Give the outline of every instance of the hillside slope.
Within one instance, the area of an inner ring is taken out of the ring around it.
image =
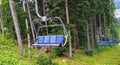
[[[120,46],[116,45],[117,46],[107,47],[102,47],[97,50],[94,51],[94,55],[92,56],[87,56],[83,54],[78,53],[74,54],[72,58],[70,59],[62,57],[57,58],[54,60],[60,64],[58,65],[120,65]]]
[[[52,59],[53,61],[58,63],[60,65],[120,65],[120,47],[118,44],[117,46],[109,47],[103,47],[99,48],[99,53],[98,51],[94,51],[94,55],[92,56],[87,56],[84,54],[80,54],[80,52],[74,53],[72,58],[62,57],[58,57],[54,59]],[[22,57],[19,55],[19,49],[17,45],[17,43],[15,43],[15,41],[9,39],[5,39],[1,37],[0,38],[0,65],[37,65],[35,62],[35,58],[29,58],[27,54]]]
[[[19,49],[17,45],[18,44],[13,41],[14,40],[7,39],[3,39],[5,38],[0,37],[0,65],[35,65],[35,63],[33,59],[32,58],[28,58],[24,56],[22,58],[19,54]]]

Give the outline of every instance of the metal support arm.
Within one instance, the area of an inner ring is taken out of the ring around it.
[[[41,16],[39,13],[38,4],[37,0],[35,0],[35,8],[37,16],[40,18],[40,21],[47,21],[47,16]]]

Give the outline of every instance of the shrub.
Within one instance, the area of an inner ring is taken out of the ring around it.
[[[44,53],[40,53],[38,57],[36,59],[37,62],[35,62],[39,65],[59,65],[57,63],[53,63],[51,58],[47,57],[48,56]]]
[[[63,55],[67,52],[67,48],[65,47],[52,47],[50,53],[50,57],[54,59],[55,58],[58,56],[62,56]]]
[[[56,47],[55,50],[57,56],[61,56],[65,53],[67,52],[67,48],[65,47]]]
[[[57,57],[57,53],[56,52],[55,47],[52,47],[50,53],[50,57],[54,59],[55,58]]]

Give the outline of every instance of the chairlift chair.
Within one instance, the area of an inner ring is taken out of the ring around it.
[[[36,38],[36,43],[32,44],[32,46],[65,46],[65,45],[67,42],[68,35],[67,30],[65,27],[65,26],[61,18],[59,17],[53,17],[41,16],[38,11],[38,7],[37,0],[35,0],[35,7],[36,13],[38,17],[40,22],[38,22],[42,25],[38,27]],[[60,35],[62,34],[58,35],[39,35],[39,33],[40,29],[45,28],[46,26],[47,28],[50,27],[62,27],[64,34]],[[50,23],[48,22],[52,23],[51,22],[53,23],[51,25],[47,24],[49,25],[44,25],[40,23],[46,23],[44,22]],[[54,21],[54,19],[55,19],[61,23],[59,24],[58,24],[52,21]]]

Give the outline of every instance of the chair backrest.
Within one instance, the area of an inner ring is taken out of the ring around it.
[[[37,41],[38,44],[40,44],[44,43],[44,36],[38,36]]]
[[[60,44],[64,42],[64,35],[53,35],[51,36],[38,36],[37,40],[38,44]]]
[[[52,36],[50,36],[50,43],[56,43],[56,35]]]
[[[49,44],[50,40],[50,36],[44,36],[44,41],[43,39],[44,43],[45,44]]]
[[[58,35],[56,36],[57,40],[56,42],[59,44],[63,42],[64,42],[64,35]]]
[[[119,44],[119,41],[112,41],[111,44]]]
[[[109,41],[100,41],[99,40],[98,45],[110,45],[112,43]]]

